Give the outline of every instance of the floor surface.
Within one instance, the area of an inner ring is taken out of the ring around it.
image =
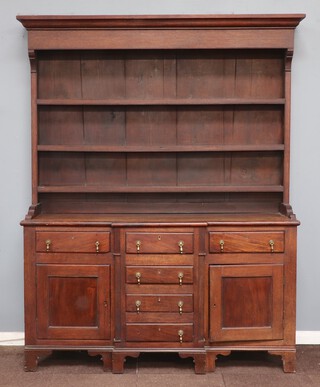
[[[273,386],[277,387],[314,386],[320,387],[320,346],[297,346],[297,372],[293,374],[283,374],[280,357],[272,356],[262,352],[235,352],[227,357],[218,357],[216,372],[203,375],[195,375],[194,372],[192,359],[181,359],[175,354],[141,354],[138,359],[128,358],[125,367],[125,372],[121,375],[115,375],[109,372],[103,372],[101,360],[97,357],[89,357],[86,352],[55,352],[40,362],[37,372],[23,372],[23,347],[0,347],[0,386],[13,387],[65,387],[98,387],[102,386],[127,387],[207,387],[211,386],[222,387],[258,387]]]

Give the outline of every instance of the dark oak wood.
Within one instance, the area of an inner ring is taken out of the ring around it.
[[[87,350],[90,356],[101,355],[104,370],[122,374],[126,356],[138,357],[141,352],[177,352],[182,358],[193,357],[195,365],[195,373],[214,372],[216,355],[226,355],[235,350],[263,350],[282,357],[284,372],[295,372],[296,229],[299,224],[289,203],[291,66],[293,54],[294,30],[305,15],[272,15],[22,16],[16,17],[28,31],[28,45],[31,70],[32,202],[24,222],[25,278],[25,370],[36,371],[39,358],[56,350]]]

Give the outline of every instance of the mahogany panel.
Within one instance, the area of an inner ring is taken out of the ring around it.
[[[224,170],[225,166],[225,155],[223,152],[214,154],[207,152],[203,152],[199,154],[190,153],[178,154],[177,157],[178,181],[178,186],[194,186],[223,185],[224,183],[224,178],[225,174]]]
[[[177,143],[180,145],[195,145],[224,144],[224,139],[223,129],[224,127],[224,114],[225,108],[208,106],[202,107],[191,107],[187,108],[179,107],[177,110]]]
[[[272,319],[272,279],[267,277],[255,278],[231,278],[225,277],[222,282],[222,295],[224,304],[222,322],[224,328],[245,327],[267,327],[271,325]]]
[[[110,267],[106,266],[42,265],[37,265],[37,337],[45,339],[78,339],[82,340],[93,339],[105,339],[110,338],[110,328],[111,324],[110,309]]]
[[[83,154],[79,153],[68,153],[64,152],[54,153],[50,152],[50,153],[41,152],[38,157],[39,173],[39,185],[47,186],[60,185],[85,185],[86,182],[85,177],[85,158]]]
[[[175,155],[171,153],[145,154],[127,154],[127,182],[129,186],[134,186],[138,187],[149,186],[155,187],[160,186],[176,186],[176,159]]]
[[[243,53],[239,54],[236,60],[236,72],[234,90],[234,96],[239,97],[244,97],[266,98],[270,97],[275,98],[279,98],[284,96],[284,51],[250,51],[249,55]]]
[[[235,214],[240,212],[269,214],[278,212],[282,197],[282,193],[218,193],[177,193],[169,195],[164,193],[160,196],[154,193],[142,194],[127,194],[119,193],[115,194],[109,193],[92,193],[88,194],[76,193],[69,194],[59,193],[43,193],[39,194],[39,199],[42,204],[42,211],[45,213],[57,213],[62,212],[67,214],[88,213],[113,214],[149,214],[204,214],[231,213]]]
[[[283,338],[283,265],[279,264],[272,265],[222,265],[210,266],[210,339],[215,342],[224,341],[267,340]]]
[[[139,145],[145,148],[149,145],[154,146],[160,146],[176,144],[176,111],[174,107],[160,107],[152,106],[147,109],[143,107],[139,108],[127,107],[126,112],[126,145],[131,146]]]
[[[79,52],[67,51],[68,52],[50,51],[41,51],[38,55],[38,98],[82,98],[81,81],[81,65]]]
[[[109,146],[114,145],[120,145],[122,146],[126,144],[126,112],[120,107],[92,107],[83,107],[83,139],[82,143],[95,146],[100,145],[105,145]]]
[[[161,52],[145,51],[143,52],[131,53],[127,53],[125,65],[126,83],[126,98],[156,99],[164,97],[164,86],[165,82],[171,83],[175,81],[175,72],[171,72],[164,78],[164,58]]]
[[[70,106],[56,107],[58,106],[41,106],[38,110],[38,122],[39,130],[38,143],[42,145],[67,145],[80,144],[84,143],[83,132],[83,113],[81,108]]]
[[[249,106],[243,107],[239,106],[235,106],[232,112],[232,122],[226,121],[224,128],[225,128],[225,144],[284,144],[283,107],[273,105],[275,106]]]
[[[230,155],[230,183],[233,185],[249,185],[253,186],[262,184],[269,185],[283,185],[283,155],[279,152],[253,152],[249,153],[245,152],[242,153],[236,152],[231,154]]]
[[[53,152],[48,153],[42,152],[39,155],[39,186],[80,186],[84,188],[88,185],[95,186],[107,186],[120,185],[125,186],[126,182],[126,173],[125,169],[126,161],[125,156],[120,153],[112,153],[108,154],[100,153],[62,152],[57,153]]]
[[[124,52],[115,51],[81,51],[81,74],[82,98],[87,99],[101,99],[124,98],[126,94],[126,86],[125,73],[126,69],[125,62],[125,56]]]

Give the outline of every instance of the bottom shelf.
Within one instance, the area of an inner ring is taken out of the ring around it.
[[[39,201],[41,204],[41,212],[46,213],[53,213],[108,214],[198,214],[221,213],[278,213],[283,199],[282,193],[264,193],[256,192],[252,193],[236,192],[231,193],[177,193],[173,195],[168,193],[158,194],[151,193],[139,194],[116,194],[90,193],[86,194],[82,193],[43,193],[39,194]]]

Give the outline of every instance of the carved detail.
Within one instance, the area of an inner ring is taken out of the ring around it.
[[[36,53],[34,50],[28,50],[29,59],[30,63],[31,73],[35,73],[37,72],[37,68]]]
[[[283,371],[286,373],[295,373],[296,371],[296,351],[283,351],[271,350],[267,352],[272,355],[274,355],[281,356],[283,364]]]
[[[184,353],[179,353],[180,358],[187,358],[192,357],[194,360],[195,373],[198,374],[205,374],[206,372],[206,354],[204,353],[186,353],[182,352]]]
[[[280,209],[280,213],[288,217],[292,220],[296,220],[296,216],[293,212],[293,210],[290,204],[285,203],[281,203],[280,206],[279,211]]]
[[[52,350],[25,350],[24,355],[25,360],[24,365],[24,370],[27,372],[35,372],[37,369],[38,364],[40,357],[52,355]]]
[[[110,371],[112,368],[112,356],[111,352],[100,352],[88,351],[88,355],[91,356],[101,356],[101,359],[103,363],[103,370],[106,371]]]
[[[285,67],[285,71],[290,72],[291,72],[291,68],[293,55],[293,49],[288,49],[286,52]]]
[[[124,366],[125,358],[128,357],[132,357],[137,358],[140,354],[140,352],[129,352],[125,353],[121,352],[120,354],[119,352],[117,353],[113,352],[112,355],[112,373],[118,374],[122,374],[124,371]]]
[[[38,204],[32,205],[30,206],[28,212],[28,213],[25,218],[27,220],[33,219],[33,218],[41,213],[41,203],[36,203]]]
[[[226,356],[230,355],[231,351],[211,351],[206,353],[206,371],[209,372],[214,372],[216,367],[216,360],[218,355],[221,355]]]

